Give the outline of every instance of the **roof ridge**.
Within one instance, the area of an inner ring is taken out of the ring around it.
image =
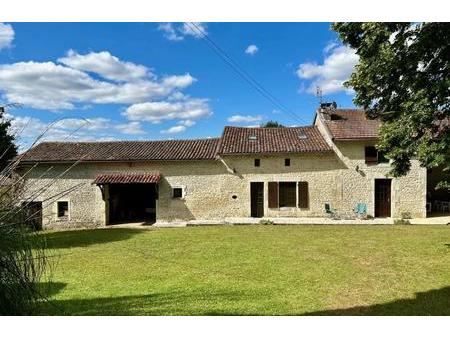
[[[252,129],[256,129],[256,130],[260,129],[264,129],[277,130],[275,129],[284,130],[290,129],[305,128],[316,128],[316,126],[312,125],[309,125],[305,126],[296,126],[278,127],[250,127],[232,126],[225,126],[224,129],[227,128],[244,129],[248,129],[248,130]]]
[[[117,143],[135,143],[158,142],[169,142],[184,141],[182,142],[191,141],[198,141],[217,140],[221,138],[219,137],[213,137],[209,138],[205,138],[187,139],[181,139],[159,140],[126,140],[104,141],[43,141],[37,144],[77,144],[75,143],[82,144],[91,144],[108,143],[112,144]]]

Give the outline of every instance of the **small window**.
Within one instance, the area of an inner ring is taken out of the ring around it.
[[[373,146],[367,146],[369,147],[365,147],[365,163],[368,164],[376,164],[377,162],[377,149]]]
[[[175,187],[173,188],[172,189],[172,198],[182,198],[183,196],[183,189],[180,187]]]
[[[254,166],[256,167],[260,167],[260,159],[255,159],[254,162]]]
[[[284,161],[284,165],[288,167],[290,166],[291,162],[289,158],[286,158]]]
[[[296,189],[297,185],[296,182],[279,182],[279,207],[296,207]]]
[[[58,218],[67,217],[69,216],[69,202],[67,201],[58,201],[57,204],[57,214]]]
[[[367,146],[369,147],[365,147],[365,163],[370,165],[371,164],[385,163],[389,163],[389,159],[381,152],[380,152],[373,146]]]

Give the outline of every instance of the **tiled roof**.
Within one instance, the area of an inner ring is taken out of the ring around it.
[[[303,127],[267,128],[251,128],[233,127],[227,126],[224,130],[218,149],[218,154],[228,155],[235,154],[257,154],[308,152],[317,152],[332,151],[327,144],[317,128],[313,126]]]
[[[214,138],[210,139],[184,140],[146,141],[92,142],[44,142],[37,145],[22,155],[21,162],[72,162],[80,160],[85,162],[114,161],[138,161],[181,160],[203,160],[214,159],[219,139]]]
[[[106,173],[104,174],[98,174],[94,180],[93,184],[112,184],[112,183],[116,184],[139,183],[157,183],[160,178],[160,173]]]
[[[370,120],[366,118],[364,111],[353,109],[336,109],[331,112],[332,120],[325,120],[325,122],[334,139],[339,140],[364,139],[373,139],[378,137],[378,129],[380,125],[380,122],[376,120]]]

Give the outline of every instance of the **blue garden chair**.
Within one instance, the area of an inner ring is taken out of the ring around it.
[[[365,203],[358,203],[355,209],[355,213],[358,218],[365,218],[367,215],[367,207]]]

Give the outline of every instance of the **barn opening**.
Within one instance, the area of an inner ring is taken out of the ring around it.
[[[119,173],[117,174],[104,174],[98,175],[94,183],[100,186],[105,202],[106,224],[137,223],[151,224],[155,222],[157,214],[156,205],[156,201],[158,198],[158,183],[160,176],[158,173],[127,173],[125,174]]]
[[[449,177],[450,173],[442,166],[441,166],[427,170],[427,217],[450,216],[450,189],[443,187],[439,188],[438,183]]]

